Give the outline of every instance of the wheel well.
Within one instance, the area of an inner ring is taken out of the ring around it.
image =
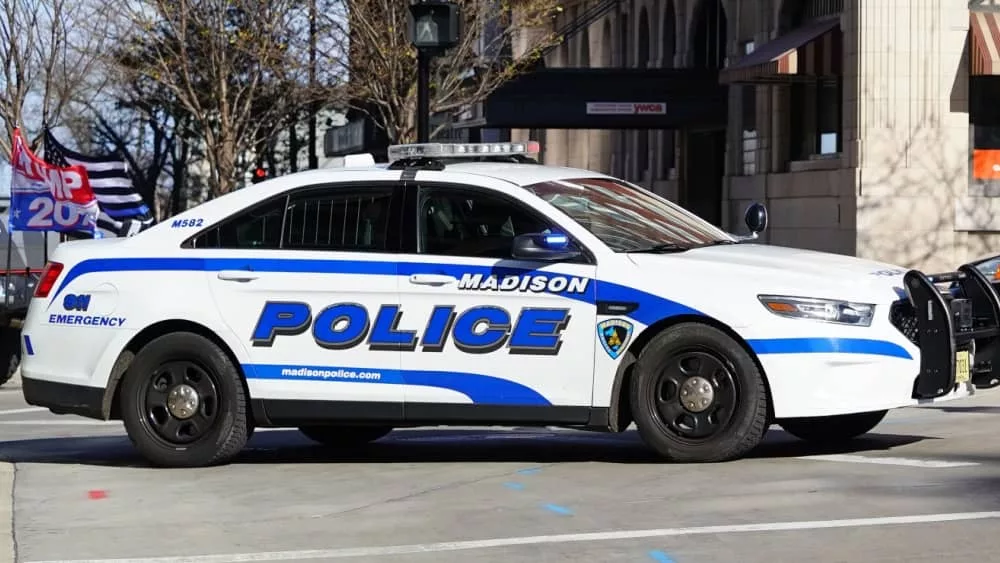
[[[745,340],[729,326],[711,317],[695,315],[678,315],[657,321],[641,332],[629,346],[617,371],[612,390],[612,401],[609,416],[609,425],[611,430],[616,432],[624,430],[634,421],[631,408],[629,391],[635,362],[643,350],[656,335],[671,327],[684,323],[697,323],[710,326],[723,332],[732,338],[744,348],[762,374],[767,392],[768,424],[772,421],[774,412],[770,387],[766,373],[756,354]]]
[[[177,332],[190,332],[207,338],[222,349],[238,371],[246,393],[249,397],[249,391],[244,373],[235,355],[230,348],[220,337],[207,327],[189,320],[175,319],[158,322],[142,330],[132,338],[119,355],[113,367],[105,393],[102,409],[105,418],[116,420],[121,420],[120,407],[120,382],[132,361],[142,348],[158,337]]]

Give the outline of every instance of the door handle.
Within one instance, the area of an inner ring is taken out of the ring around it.
[[[453,276],[440,274],[412,274],[409,278],[410,284],[438,286],[445,285],[457,282],[457,278]]]
[[[255,273],[248,270],[220,270],[217,275],[218,279],[228,281],[236,281],[245,282],[254,280],[260,277]]]

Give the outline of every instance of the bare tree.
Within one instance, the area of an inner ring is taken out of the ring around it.
[[[316,98],[318,91],[310,88],[306,79],[305,37],[299,32],[303,15],[301,0],[124,0],[114,3],[113,12],[124,15],[124,24],[117,33],[120,42],[129,46],[130,56],[122,57],[115,65],[125,78],[143,78],[157,83],[170,93],[189,118],[189,131],[178,133],[200,144],[208,162],[209,184],[213,196],[225,194],[238,186],[243,172],[240,166],[241,156],[252,149],[255,141],[270,134],[292,108],[305,106]]]
[[[368,114],[396,142],[412,141],[416,135],[416,98],[417,55],[408,33],[409,2],[404,0],[346,0],[339,10],[328,10],[324,28],[332,46],[327,53],[327,63],[339,66],[350,76],[343,104]],[[460,0],[462,31],[460,43],[432,62],[430,113],[458,111],[483,100],[499,86],[537,63],[546,48],[559,43],[560,38],[552,29],[562,3],[556,0]],[[441,125],[431,135],[440,131]]]
[[[80,32],[91,11],[87,3],[76,0],[4,0],[0,12],[0,65],[3,73],[0,79],[0,117],[5,125],[4,134],[0,139],[0,156],[10,158],[12,131],[19,126],[33,145],[37,144],[43,124],[60,125],[68,107],[76,100],[83,99],[99,90],[103,81],[100,74],[94,72],[102,52],[101,37]]]

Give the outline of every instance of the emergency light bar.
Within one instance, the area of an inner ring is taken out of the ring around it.
[[[387,150],[388,160],[392,162],[406,158],[439,158],[446,157],[450,158],[523,155],[536,154],[540,152],[540,144],[536,141],[530,141],[526,143],[519,142],[481,143],[430,143],[391,145]]]

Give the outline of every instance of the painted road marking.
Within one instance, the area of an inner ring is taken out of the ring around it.
[[[982,512],[946,513],[816,521],[768,522],[768,523],[632,530],[515,537],[433,543],[310,550],[138,558],[33,561],[28,563],[239,563],[380,556],[406,554],[471,550],[501,547],[595,541],[610,541],[643,538],[687,536],[714,534],[767,532],[932,523],[994,519],[1000,519],[1000,511]]]
[[[33,412],[48,411],[48,409],[41,407],[29,407],[25,408],[14,409],[4,410],[0,410],[0,415],[21,414]]]
[[[543,508],[552,512],[562,515],[569,516],[573,515],[573,511],[566,507],[559,505],[548,503],[550,504],[544,504]]]
[[[664,552],[660,550],[654,550],[647,552],[650,558],[658,563],[675,563],[675,561],[671,558]]]
[[[804,460],[825,461],[890,465],[929,468],[947,468],[976,466],[980,463],[970,462],[958,462],[934,460],[925,460],[908,458],[886,457],[869,457],[857,455],[839,454],[804,456],[796,458]]]
[[[6,420],[0,421],[0,425],[23,426],[59,426],[72,425],[95,426],[122,425],[122,421],[116,420],[103,421],[101,420],[74,420],[18,420],[12,421]]]

